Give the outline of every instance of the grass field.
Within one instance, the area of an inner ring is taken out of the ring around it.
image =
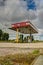
[[[0,44],[2,42],[14,43],[18,43],[14,40],[10,40],[6,41],[0,40]],[[33,43],[43,43],[43,41],[35,40],[33,41],[32,42]],[[26,42],[23,42],[23,43],[27,43]],[[17,42],[20,43],[21,43],[21,42]],[[29,43],[31,42],[27,42],[28,43]]]

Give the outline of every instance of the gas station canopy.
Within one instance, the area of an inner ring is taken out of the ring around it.
[[[23,21],[25,22],[21,22],[13,24],[12,24],[10,29],[17,31],[18,28],[18,32],[26,34],[30,34],[31,32],[31,34],[38,33],[38,31],[36,27],[29,21]]]

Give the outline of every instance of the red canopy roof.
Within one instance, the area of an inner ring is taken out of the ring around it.
[[[29,21],[24,21],[26,22],[21,22],[13,24],[12,24],[10,29],[11,29],[16,31],[18,27],[19,31],[19,32],[23,33],[28,34],[30,33],[30,29],[32,34],[34,33],[38,33],[37,28]]]
[[[16,28],[25,27],[30,25],[29,21],[25,22],[23,22],[12,24],[12,28]]]

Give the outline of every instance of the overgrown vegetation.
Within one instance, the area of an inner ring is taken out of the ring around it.
[[[35,50],[34,49],[33,54],[39,54],[40,53],[39,50]]]
[[[9,55],[2,57],[0,57],[0,65],[30,65],[34,59],[39,55],[37,53],[36,55],[32,53],[28,53],[26,54],[19,54]]]

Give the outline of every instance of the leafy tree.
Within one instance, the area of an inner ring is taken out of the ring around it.
[[[9,34],[7,33],[3,33],[2,40],[8,40],[9,38]]]
[[[0,30],[0,41],[2,39],[2,35],[3,33],[1,29]]]

